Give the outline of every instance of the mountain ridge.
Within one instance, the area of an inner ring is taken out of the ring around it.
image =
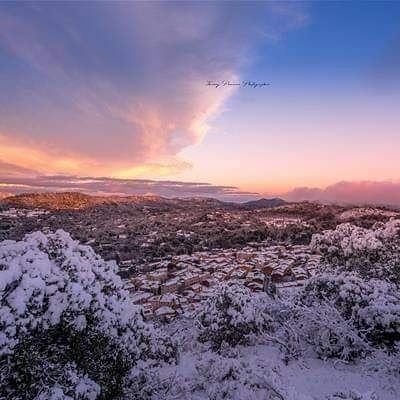
[[[271,208],[284,205],[289,204],[289,203],[282,199],[277,197],[273,198],[263,198],[256,200],[254,200],[243,203],[244,204],[242,205],[251,210],[265,208]]]
[[[239,204],[235,205],[234,203],[224,202],[217,199],[205,197],[179,198],[169,198],[153,195],[130,195],[126,196],[112,195],[91,195],[79,192],[36,192],[34,193],[24,193],[7,197],[0,200],[0,206],[8,207],[32,209],[33,208],[53,210],[83,209],[101,205],[124,204],[128,204],[138,206],[184,206],[191,202],[194,205],[206,205],[216,207],[221,207],[240,206]]]
[[[128,204],[142,207],[163,206],[180,206],[185,207],[189,205],[228,208],[236,208],[250,210],[265,208],[271,208],[288,204],[287,202],[279,198],[266,199],[266,198],[240,203],[229,202],[210,197],[193,197],[187,198],[183,197],[169,198],[153,195],[93,195],[80,192],[33,192],[14,195],[0,199],[0,206],[7,207],[34,209],[56,210],[83,209],[103,205],[111,205]]]

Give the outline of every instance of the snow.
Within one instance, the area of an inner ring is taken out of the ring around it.
[[[393,217],[398,217],[399,213],[394,211],[386,210],[375,208],[352,208],[354,209],[347,210],[340,214],[339,216],[339,220],[343,221],[360,218],[362,217],[373,216],[381,216],[390,218]]]
[[[303,358],[299,360],[294,360],[287,364],[283,361],[281,352],[274,346],[266,344],[257,344],[253,346],[238,347],[236,352],[223,356],[199,349],[192,351],[187,351],[182,354],[178,365],[166,366],[161,369],[160,373],[165,380],[172,379],[172,388],[168,396],[152,397],[158,400],[186,399],[197,400],[222,399],[241,400],[266,400],[269,392],[268,385],[274,387],[284,400],[325,400],[337,393],[358,393],[364,396],[361,400],[366,400],[373,395],[379,400],[398,400],[400,396],[400,382],[398,376],[394,376],[382,371],[375,371],[370,368],[367,361],[356,364],[336,362],[331,360],[324,361],[313,358]],[[281,397],[271,397],[271,399],[278,399]],[[338,400],[346,397],[332,398]]]
[[[328,230],[320,234],[313,235],[311,243],[311,248],[316,252],[321,253],[329,269],[335,268],[339,271],[347,270],[360,273],[363,277],[385,279],[399,283],[400,279],[400,219],[392,219],[385,223],[376,223],[372,229],[363,228],[347,223],[338,225],[335,230]]]
[[[159,308],[155,311],[155,315],[158,316],[168,315],[175,314],[175,312],[173,308],[166,306],[164,306]]]
[[[295,360],[287,365],[281,360],[281,354],[276,348],[266,345],[258,345],[251,348],[241,349],[245,359],[252,360],[256,360],[267,364],[266,359],[270,363],[277,369],[281,385],[286,388],[291,388],[299,397],[303,396],[306,399],[323,399],[327,396],[339,391],[347,391],[354,390],[362,393],[375,392],[381,400],[395,400],[399,398],[400,394],[400,384],[396,378],[387,375],[375,374],[362,365],[355,365],[330,361],[324,361],[313,358],[303,358],[300,360]]]
[[[85,377],[89,373],[99,374],[91,369],[91,355],[98,350],[98,338],[102,338],[99,344],[105,347],[102,357],[120,357],[128,367],[141,359],[174,359],[174,348],[172,343],[152,326],[143,321],[140,308],[133,304],[118,275],[115,262],[106,262],[96,255],[90,247],[81,245],[62,230],[46,235],[39,232],[27,235],[21,242],[6,241],[0,243],[0,357],[0,369],[8,372],[0,375],[0,387],[9,391],[4,397],[18,399],[27,397],[23,389],[13,383],[19,375],[22,382],[26,381],[24,365],[30,360],[32,371],[27,372],[33,379],[37,373],[37,386],[44,380],[43,387],[35,388],[42,393],[40,398],[75,398],[91,400],[98,397],[99,382]],[[68,363],[72,350],[67,348],[80,334],[82,341],[87,341],[86,353],[79,355],[80,368]],[[64,347],[60,346],[57,337],[59,330],[63,333]],[[45,336],[47,340],[38,351],[35,346],[39,345]],[[36,357],[30,358],[30,352],[39,351]],[[103,343],[112,343],[112,354],[108,346]],[[75,391],[75,395],[67,395],[70,391]],[[45,370],[49,375],[40,376]],[[32,349],[26,353],[25,346]],[[82,363],[87,363],[88,367],[83,368]],[[26,388],[30,393],[34,388]],[[4,398],[1,391],[0,398]]]
[[[322,253],[326,268],[307,280],[289,296],[282,297],[252,292],[242,284],[233,282],[216,285],[204,294],[204,299],[195,310],[167,324],[145,322],[142,317],[144,310],[133,303],[141,300],[143,293],[129,293],[118,276],[116,263],[103,261],[90,247],[81,245],[63,231],[45,235],[39,232],[28,235],[20,242],[6,241],[0,243],[0,398],[48,400],[97,400],[101,394],[104,398],[114,398],[115,373],[122,400],[396,400],[400,397],[400,293],[398,283],[394,280],[399,254],[400,221],[392,220],[366,230],[349,224],[338,225],[337,229],[313,237],[313,247]],[[164,316],[175,312],[171,307],[164,306],[155,311],[157,316]],[[78,358],[74,359],[74,348],[84,343]],[[162,298],[165,303],[174,300],[176,295],[166,294]]]

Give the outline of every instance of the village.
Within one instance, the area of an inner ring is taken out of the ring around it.
[[[142,305],[144,314],[148,318],[154,318],[166,321],[170,320],[179,315],[190,313],[199,302],[207,298],[213,286],[221,282],[232,281],[240,282],[254,292],[268,291],[273,295],[280,295],[285,292],[301,285],[303,281],[313,275],[321,260],[320,255],[311,253],[309,246],[303,245],[285,245],[269,246],[264,242],[259,243],[250,243],[242,249],[221,249],[184,255],[174,256],[162,261],[144,265],[136,272],[135,276],[125,280],[126,288],[131,291],[134,303]]]
[[[355,221],[362,226],[369,227],[378,221],[384,221],[398,215],[398,211],[371,207],[346,208],[313,204],[288,204],[270,209],[242,209],[238,206],[217,204],[196,200],[176,200],[170,205],[171,200],[145,198],[151,202],[151,207],[136,202],[100,205],[79,209],[75,208],[61,210],[4,206],[0,213],[0,238],[5,239],[20,240],[24,234],[38,230],[47,233],[62,228],[70,232],[73,238],[89,246],[105,260],[115,260],[119,267],[119,273],[136,304],[141,305],[146,318],[152,319],[169,320],[192,311],[198,303],[207,298],[213,287],[220,282],[236,281],[244,285],[254,292],[270,292],[274,295],[285,295],[299,287],[303,281],[313,275],[321,261],[320,255],[312,253],[309,246],[312,234],[335,226],[339,223]],[[70,196],[68,202],[75,206],[77,202]]]

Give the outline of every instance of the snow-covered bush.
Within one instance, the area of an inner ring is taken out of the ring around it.
[[[233,346],[240,344],[246,344],[251,336],[272,328],[272,319],[265,310],[266,306],[266,295],[257,295],[251,292],[248,288],[236,283],[228,284],[224,283],[216,287],[208,299],[201,304],[197,314],[197,320],[199,327],[199,342],[210,342],[213,350],[219,350],[224,343]]]
[[[328,274],[321,274],[309,280],[299,295],[300,303],[308,307],[320,307],[328,301],[336,309],[344,321],[354,326],[362,337],[367,339],[372,344],[378,346],[382,345],[393,346],[400,340],[400,293],[396,285],[376,279],[364,280],[354,273],[342,273],[338,275]]]
[[[338,392],[328,397],[327,400],[379,400],[378,396],[373,392],[369,392],[364,394],[360,394],[359,392],[350,390],[352,391],[344,392]]]
[[[299,341],[303,351],[307,349],[307,345],[311,345],[311,349],[322,359],[335,358],[348,361],[363,357],[370,351],[369,346],[365,339],[360,336],[352,321],[344,319],[338,310],[331,303],[321,303],[316,306],[302,306],[296,307],[292,317],[288,323],[296,334],[295,338],[297,343]],[[287,345],[293,342],[293,338],[287,337]]]
[[[175,371],[171,371],[165,364],[155,362],[151,360],[139,361],[126,378],[124,384],[123,400],[161,400],[175,399],[187,391],[189,392],[184,385],[184,380]],[[183,381],[183,387],[179,384]]]
[[[384,376],[394,376],[398,379],[400,379],[400,341],[394,348],[389,350],[385,348],[381,348],[377,349],[366,359],[365,363],[366,371],[374,373],[378,373]]]
[[[61,381],[61,376],[58,376],[58,382],[51,386],[44,387],[40,393],[36,398],[38,400],[71,400],[80,399],[95,400],[101,394],[101,387],[86,376],[79,375],[76,370],[76,366],[72,364],[73,365],[67,365],[65,369],[59,372],[64,373]]]
[[[335,230],[328,230],[320,234],[313,235],[311,242],[311,248],[315,251],[319,252],[323,255],[327,268],[334,268],[343,271],[358,272],[362,277],[369,278],[376,278],[389,280],[398,284],[400,280],[400,219],[393,219],[385,223],[376,223],[372,229],[366,229],[347,223],[338,225]]]
[[[14,399],[45,398],[63,398],[94,399],[100,394],[100,398],[106,398],[112,393],[114,397],[121,393],[125,376],[138,361],[148,359],[172,361],[176,358],[176,348],[170,340],[143,321],[140,309],[131,302],[128,293],[123,288],[121,280],[116,274],[117,267],[114,262],[106,262],[96,255],[90,247],[80,245],[62,230],[46,235],[39,232],[28,235],[21,242],[5,241],[0,243],[0,365],[2,372],[0,378],[0,396]]]
[[[196,365],[196,369],[199,376],[197,384],[197,390],[205,391],[207,399],[220,400],[265,400],[284,399],[278,384],[273,368],[269,368],[266,364],[258,365],[255,359],[251,364],[239,357],[232,358],[228,357],[223,357],[215,353],[208,352],[204,354],[202,358]]]

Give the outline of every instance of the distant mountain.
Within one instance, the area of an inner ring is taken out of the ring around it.
[[[211,198],[165,198],[158,196],[151,195],[115,196],[94,196],[76,192],[56,192],[54,193],[26,193],[4,198],[0,202],[0,206],[8,207],[31,209],[62,210],[83,209],[98,206],[130,206],[141,209],[164,210],[176,208],[188,209],[193,208],[215,209],[220,208],[229,209],[238,205],[227,203]]]
[[[0,192],[0,200],[10,196],[13,196],[9,193]]]
[[[269,199],[264,198],[257,200],[253,201],[249,201],[244,203],[242,205],[251,210],[265,208],[271,208],[288,204],[285,200],[278,198],[273,198]]]
[[[95,197],[81,193],[69,192],[63,192],[61,193],[26,193],[13,196],[2,199],[0,202],[1,206],[20,208],[28,208],[26,209],[38,208],[51,210],[66,209],[79,209],[89,207],[95,205],[104,203],[104,200],[100,197]]]

